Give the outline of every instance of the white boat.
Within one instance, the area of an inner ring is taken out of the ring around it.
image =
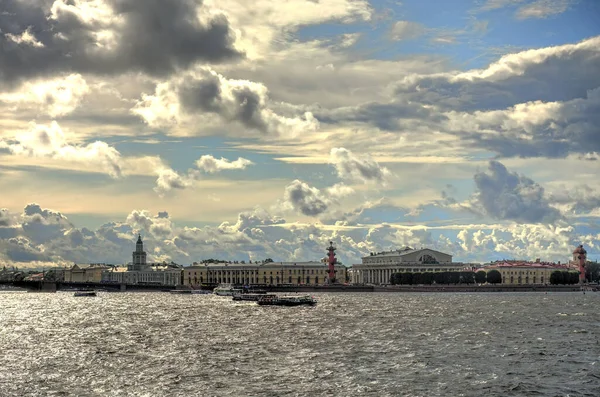
[[[231,296],[242,293],[243,291],[244,290],[238,288],[234,288],[233,285],[229,284],[221,284],[213,290],[213,294],[220,296]]]

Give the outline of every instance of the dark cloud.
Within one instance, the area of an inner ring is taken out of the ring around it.
[[[19,262],[46,261],[50,259],[50,258],[37,248],[32,245],[30,240],[22,236],[16,237],[7,239],[9,240],[4,240],[0,246],[3,246],[3,249],[7,258],[12,261]]]
[[[244,85],[236,85],[229,87],[230,97],[223,97],[222,86],[223,82],[215,74],[205,73],[202,79],[189,81],[183,81],[178,90],[180,101],[188,113],[195,113],[199,111],[215,113],[223,116],[231,121],[238,121],[244,126],[262,131],[266,131],[268,127],[268,122],[263,119],[262,111],[265,105],[265,95],[250,86]]]
[[[463,132],[459,135],[473,147],[488,149],[504,157],[564,157],[571,153],[583,153],[585,158],[595,159],[590,153],[600,152],[600,87],[587,92],[585,99],[576,99],[558,104],[544,104],[539,102],[524,105],[501,112],[486,120],[485,116],[474,116],[480,128],[495,132],[486,133],[472,132]],[[511,115],[520,112],[519,121],[515,122]]]
[[[558,190],[549,195],[549,201],[555,203],[562,204],[566,204],[570,206],[572,211],[578,213],[587,213],[600,207],[600,192],[585,184],[570,188],[563,186]]]
[[[489,161],[489,173],[481,172],[475,174],[474,178],[477,188],[477,203],[482,206],[486,214],[494,218],[504,220],[511,220],[521,223],[550,223],[561,218],[560,212],[550,206],[548,201],[544,194],[544,188],[532,180],[524,176],[509,172],[503,164],[497,161]]]
[[[309,111],[300,116],[301,109],[296,108],[293,117],[287,117],[274,111],[269,100],[267,88],[262,84],[245,80],[232,80],[226,78],[207,67],[197,67],[157,85],[154,95],[144,95],[132,110],[143,118],[152,126],[161,128],[176,125],[190,124],[193,129],[200,123],[206,123],[205,115],[214,114],[223,121],[239,123],[244,127],[242,130],[244,134],[250,129],[266,134],[292,134],[316,130],[319,126],[317,121]]]
[[[101,12],[85,11],[89,15],[82,16],[81,10],[72,2],[29,1],[13,0],[3,0],[0,20],[0,81],[8,83],[35,76],[72,71],[111,74],[139,71],[154,75],[162,75],[190,65],[197,61],[218,62],[241,56],[233,47],[233,33],[225,16],[215,15],[205,22],[199,22],[196,12],[203,3],[199,0],[176,0],[172,1],[150,0],[109,0],[107,9]]]
[[[37,204],[33,203],[27,205],[24,209],[22,216],[22,228],[24,233],[32,242],[41,243],[63,235],[65,231],[74,227],[62,213],[47,209],[43,209]]]
[[[162,212],[158,212],[157,217],[158,218],[169,218],[169,216],[168,212],[164,211],[160,211]]]
[[[386,131],[397,131],[400,127],[400,121],[403,119],[418,119],[422,120],[426,119],[430,122],[445,120],[445,116],[438,113],[434,114],[431,110],[418,103],[409,103],[405,101],[396,101],[388,103],[371,102],[356,106],[352,106],[333,109],[318,108],[313,110],[314,117],[321,122],[333,124],[343,122],[353,122],[368,123]]]
[[[0,208],[0,227],[5,227],[10,226],[12,225],[12,221],[10,217],[10,214],[8,210],[4,208]]]
[[[588,90],[600,86],[600,36],[578,43],[527,51],[506,55],[483,70],[467,72],[459,75],[443,74],[412,76],[399,83],[396,87],[396,92],[399,97],[424,104],[432,105],[447,110],[465,111],[503,109],[521,103],[539,100],[546,102],[559,101],[566,101],[577,98],[585,98]]]
[[[326,198],[323,197],[319,189],[311,187],[307,184],[299,180],[295,180],[285,188],[284,199],[288,203],[296,210],[307,216],[316,216],[325,212],[328,208],[328,204]]]
[[[391,175],[388,169],[379,165],[376,161],[367,156],[360,157],[355,155],[350,151],[344,148],[333,148],[331,151],[331,162],[335,167],[339,177],[343,179],[365,182],[373,181],[380,183],[385,183],[389,176]]]

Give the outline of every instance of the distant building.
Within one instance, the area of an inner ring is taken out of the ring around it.
[[[317,285],[327,283],[328,264],[324,261],[319,262],[313,261],[311,262],[265,262],[244,264],[240,263],[212,263],[200,264],[196,263],[183,269],[183,281],[184,285],[197,286],[204,284],[212,284],[227,283],[245,285],[278,285],[285,284],[308,285]],[[335,265],[337,281],[344,283],[348,279],[347,268],[341,264]]]
[[[494,270],[498,270],[502,277],[502,284],[511,285],[523,285],[530,284],[539,285],[550,284],[550,277],[553,271],[561,271],[578,272],[577,265],[571,264],[564,264],[549,262],[543,262],[538,259],[533,262],[513,260],[507,261],[497,261],[477,270],[483,270],[487,272]]]
[[[132,262],[126,266],[112,267],[103,271],[101,279],[102,283],[134,284],[139,285],[155,285],[176,286],[181,284],[182,271],[182,267],[174,263],[147,263],[147,257],[143,247],[143,243],[140,234],[136,244],[136,249],[132,254]]]
[[[69,268],[63,269],[62,281],[66,282],[81,283],[100,283],[102,279],[102,273],[112,266],[102,263],[97,263],[95,264],[75,264]]]
[[[389,284],[391,275],[395,273],[410,272],[414,273],[421,272],[463,271],[466,265],[462,263],[458,263],[452,262],[452,255],[427,248],[415,249],[408,247],[392,251],[377,252],[362,258],[362,264],[357,264],[352,266],[352,282],[355,284],[373,284],[378,285]]]

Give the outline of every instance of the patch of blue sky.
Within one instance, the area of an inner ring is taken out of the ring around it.
[[[404,58],[413,55],[428,55],[447,58],[453,67],[458,69],[483,68],[506,53],[533,48],[539,48],[577,42],[600,34],[600,2],[593,0],[584,0],[575,3],[564,12],[544,18],[518,19],[516,15],[517,6],[507,7],[486,11],[476,11],[476,3],[459,0],[443,1],[424,0],[403,2],[401,6],[389,1],[372,2],[378,16],[371,22],[359,22],[351,24],[331,23],[303,27],[296,34],[301,41],[320,39],[332,39],[346,33],[362,33],[361,39],[349,50],[360,58],[391,60]],[[422,25],[421,33],[414,37],[396,41],[392,40],[391,31],[394,23],[401,20],[413,22]]]
[[[405,217],[409,210],[391,205],[383,205],[372,208],[365,209],[357,219],[357,223],[364,224],[396,223],[405,223]]]
[[[115,146],[123,156],[134,156],[142,154],[149,156],[159,156],[176,171],[184,172],[191,168],[196,168],[195,163],[202,155],[210,155],[218,159],[223,158],[233,162],[240,157],[251,160],[254,164],[241,171],[237,170],[227,171],[212,175],[207,173],[206,178],[217,177],[221,178],[224,174],[236,178],[242,177],[249,180],[279,178],[287,178],[295,173],[295,165],[275,160],[276,155],[256,152],[236,148],[229,144],[226,138],[218,137],[200,137],[171,139],[163,136],[149,137],[138,140],[121,140],[116,142]]]

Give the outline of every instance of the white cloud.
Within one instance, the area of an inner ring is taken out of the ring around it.
[[[373,182],[383,184],[387,183],[392,173],[385,167],[381,166],[369,156],[357,156],[350,151],[344,148],[332,148],[330,154],[330,160],[336,169],[338,176],[343,179],[357,182]]]
[[[80,105],[83,98],[90,92],[90,88],[87,84],[85,79],[79,74],[72,74],[62,78],[58,78],[45,81],[41,80],[34,82],[27,82],[15,92],[8,92],[0,93],[0,103],[4,102],[10,105],[14,105],[18,106],[20,111],[25,107],[35,107],[44,111],[51,117],[58,117],[66,115],[72,112]]]
[[[160,195],[164,195],[165,193],[170,191],[174,189],[184,189],[191,186],[192,180],[189,176],[185,175],[183,176],[178,173],[172,169],[165,167],[156,169],[156,172],[158,176],[154,190]]]
[[[18,35],[7,33],[4,36],[15,43],[20,44],[28,45],[34,47],[44,47],[44,44],[38,41],[32,31],[30,26],[24,31]]]
[[[219,172],[223,170],[242,170],[249,166],[255,164],[251,161],[241,157],[234,161],[229,160],[224,158],[217,159],[210,155],[204,155],[196,161],[196,166],[201,170],[208,173],[214,173]]]
[[[391,35],[392,39],[397,40],[407,40],[416,38],[424,34],[427,30],[424,25],[415,22],[409,21],[396,21],[392,27],[391,31]]]
[[[241,135],[249,135],[251,130],[265,134],[286,135],[292,136],[317,130],[320,125],[310,112],[296,112],[302,114],[286,117],[275,112],[270,106],[267,88],[262,84],[244,80],[228,79],[208,68],[202,67],[173,78],[157,85],[154,95],[143,95],[141,99],[131,111],[140,116],[152,127],[170,128],[174,127],[187,129],[187,135],[200,135],[204,132],[193,127],[207,123],[214,126],[224,122],[242,127]]]
[[[516,12],[516,16],[518,19],[539,18],[545,18],[565,12],[576,0],[537,0],[529,4],[521,6]]]
[[[16,135],[16,142],[4,140],[0,140],[0,147],[6,148],[15,155],[20,156],[44,157],[71,162],[80,163],[92,163],[100,167],[111,176],[115,178],[121,176],[121,155],[116,149],[101,141],[97,141],[84,145],[71,144],[57,122],[53,121],[48,126],[32,123],[30,130]]]

